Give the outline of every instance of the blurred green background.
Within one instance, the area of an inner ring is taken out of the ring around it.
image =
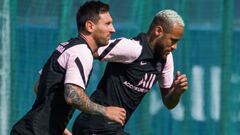
[[[179,12],[185,21],[186,27],[183,39],[179,43],[177,51],[174,51],[175,69],[187,74],[189,81],[189,90],[185,93],[177,107],[170,111],[165,108],[162,103],[160,93],[156,85],[146,96],[132,117],[125,129],[133,135],[240,135],[240,129],[240,46],[238,45],[240,42],[240,0],[102,0],[110,5],[110,10],[116,31],[112,38],[121,37],[130,37],[135,36],[140,32],[146,32],[150,23],[154,15],[161,9],[173,9]],[[77,35],[75,20],[75,16],[78,8],[86,0],[0,0],[0,135],[8,135],[13,124],[23,116],[31,107],[34,101],[35,97],[33,90],[34,83],[38,76],[38,72],[57,45],[57,44]],[[92,93],[101,77],[106,63],[101,63],[98,61],[94,61],[95,65],[87,91],[88,95]],[[79,112],[77,110],[68,126],[71,130],[73,120]]]

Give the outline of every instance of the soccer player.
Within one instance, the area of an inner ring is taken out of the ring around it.
[[[182,37],[184,30],[184,22],[178,13],[172,10],[163,10],[156,14],[151,24],[147,33],[141,33],[136,37],[132,39],[121,38],[111,41],[115,43],[114,45],[105,46],[98,49],[99,57],[100,60],[106,60],[111,59],[118,53],[125,53],[124,57],[117,59],[113,59],[118,62],[109,62],[107,65],[103,76],[97,87],[96,91],[91,96],[91,100],[99,104],[106,106],[117,106],[125,108],[126,112],[126,116],[125,125],[141,101],[144,96],[152,87],[158,81],[164,105],[169,109],[174,108],[178,103],[183,92],[187,90],[188,84],[186,75],[179,72],[176,73],[176,77],[174,80],[174,68],[172,52],[177,48],[177,43]],[[128,134],[123,129],[124,125],[111,121],[103,117],[89,114],[82,112],[76,119],[74,123],[73,130],[73,135],[108,135],[112,134],[123,135]],[[101,55],[106,54],[108,55]]]
[[[42,70],[37,87],[37,97],[30,111],[14,125],[11,131],[11,135],[62,135],[66,126],[70,119],[75,108],[92,115],[101,115],[112,121],[116,122],[123,126],[125,118],[125,109],[118,107],[109,106],[107,107],[94,103],[86,96],[85,91],[91,74],[93,62],[93,56],[99,47],[103,46],[108,44],[110,39],[111,35],[115,30],[112,24],[112,19],[109,13],[109,7],[108,5],[98,1],[90,1],[82,5],[78,11],[77,16],[77,23],[79,34],[79,36],[68,41],[60,44],[59,45],[49,58]]]

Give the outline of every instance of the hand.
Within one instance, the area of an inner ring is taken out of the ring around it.
[[[72,135],[72,134],[66,127],[63,134],[64,135]]]
[[[126,116],[126,112],[124,108],[109,106],[110,107],[106,107],[106,117],[110,120],[114,121],[121,124],[123,126],[125,122]]]
[[[176,89],[178,93],[180,93],[185,92],[188,88],[188,83],[187,78],[185,74],[181,74],[180,71],[177,71],[176,75],[176,79],[174,81],[174,86]]]

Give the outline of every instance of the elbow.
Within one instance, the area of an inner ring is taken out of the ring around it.
[[[73,102],[71,98],[65,96],[65,101],[67,104],[72,106],[73,104]]]
[[[172,110],[175,106],[169,105],[165,105],[168,110]]]
[[[171,109],[175,108],[176,104],[172,104],[171,102],[163,102],[165,107],[169,110],[173,110]]]
[[[179,102],[179,98],[175,98],[172,96],[166,96],[163,98],[163,102],[166,108],[170,110],[176,107]]]
[[[82,91],[80,90],[79,90],[78,86],[73,85],[69,84],[66,84],[65,87],[64,93],[64,97],[66,104],[70,105],[71,106],[76,107],[76,106],[80,104],[78,103],[82,100],[81,99],[79,95],[78,91]]]

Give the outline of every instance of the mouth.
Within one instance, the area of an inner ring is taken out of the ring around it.
[[[166,55],[170,54],[170,51],[166,51]]]
[[[110,40],[111,39],[111,35],[109,35],[108,37],[107,35],[107,40]]]

